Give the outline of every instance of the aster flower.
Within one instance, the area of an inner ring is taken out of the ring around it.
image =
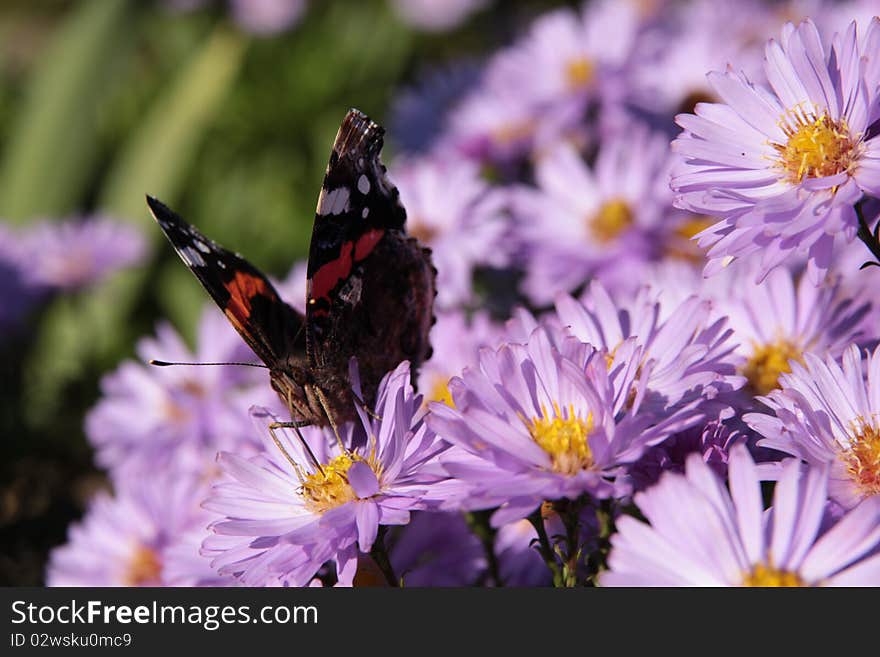
[[[262,36],[270,36],[284,31],[292,27],[300,20],[307,6],[305,0],[228,0],[229,9],[235,22],[245,31]],[[199,9],[209,4],[209,0],[163,0],[163,3],[173,11],[187,12]]]
[[[274,393],[267,384],[265,372],[242,366],[184,366],[162,368],[143,364],[153,358],[174,362],[255,362],[256,358],[220,313],[212,306],[205,309],[199,323],[196,351],[192,352],[169,324],[160,324],[155,338],[145,338],[138,343],[137,350],[141,362],[126,362],[101,381],[103,396],[88,414],[85,422],[86,434],[97,451],[96,460],[115,477],[140,476],[173,463],[203,471],[210,469],[217,451],[224,449],[252,451],[256,446],[248,413],[250,405],[261,403],[280,409]]]
[[[68,542],[51,553],[46,575],[47,586],[160,586],[169,584],[165,568],[167,553],[186,532],[203,530],[209,520],[199,505],[204,495],[204,485],[185,469],[151,473],[151,478],[133,478],[117,481],[115,494],[100,492],[93,498],[83,520],[69,528]],[[194,567],[199,571],[205,571],[203,562]]]
[[[580,13],[565,8],[540,16],[525,35],[513,45],[497,54],[488,63],[480,85],[451,112],[449,124],[449,140],[471,157],[503,162],[524,154],[530,149],[551,143],[571,132],[577,134],[583,127],[583,115],[588,104],[600,98],[608,105],[622,97],[622,74],[628,63],[634,40],[640,26],[639,13],[634,3],[604,1],[591,3]]]
[[[791,373],[780,376],[782,387],[761,400],[775,412],[775,416],[756,413],[744,415],[745,421],[765,438],[757,444],[797,456],[811,465],[829,466],[830,470],[829,492],[832,499],[845,508],[853,508],[861,499],[872,498],[880,500],[880,350],[868,355],[864,366],[858,346],[852,345],[843,353],[842,368],[832,356],[823,359],[809,353],[804,356],[804,365],[793,363]]]
[[[666,138],[634,123],[629,128],[603,139],[594,167],[589,167],[573,146],[565,143],[558,144],[537,161],[535,172],[537,188],[521,187],[512,192],[511,204],[516,221],[516,233],[526,265],[526,278],[522,287],[533,302],[540,305],[550,302],[559,292],[572,292],[593,276],[608,277],[616,270],[625,272],[636,262],[652,259],[656,240],[654,235],[672,200],[665,179],[669,158]]]
[[[741,429],[736,421],[727,421],[719,416],[704,425],[697,425],[674,435],[656,446],[649,448],[639,461],[634,464],[630,471],[636,490],[644,490],[656,484],[664,472],[684,473],[685,463],[691,454],[697,453],[720,478],[726,478],[730,451],[734,445],[747,443],[750,437],[749,432]]]
[[[449,112],[479,81],[481,71],[475,63],[467,61],[455,63],[447,67],[429,71],[418,79],[414,85],[397,92],[392,100],[390,111],[390,125],[395,144],[403,151],[409,153],[423,153],[431,151],[445,152],[454,150],[444,134],[449,120]]]
[[[619,497],[630,492],[624,466],[636,460],[648,445],[656,444],[692,421],[693,405],[684,405],[660,417],[638,411],[645,395],[644,382],[650,371],[650,364],[640,367],[641,351],[630,339],[617,348],[620,359],[609,371],[607,354],[571,337],[555,347],[544,329],[538,328],[525,345],[509,344],[481,352],[479,367],[469,368],[449,383],[455,406],[433,403],[427,424],[455,447],[440,460],[460,490],[451,489],[444,505],[475,509],[502,506],[492,517],[493,527],[528,516],[543,500],[576,499],[586,493],[598,498]]]
[[[437,304],[444,308],[471,301],[473,296],[472,274],[476,265],[502,266],[507,261],[501,237],[505,229],[503,217],[507,196],[490,188],[480,176],[476,164],[457,158],[433,157],[396,163],[391,172],[407,211],[407,231],[433,250],[433,261],[438,271],[437,286],[438,291]]]
[[[744,445],[732,448],[729,465],[730,493],[697,453],[688,458],[685,475],[666,473],[655,487],[635,495],[635,503],[650,525],[630,517],[619,517],[608,561],[610,568],[599,577],[602,586],[868,586],[880,584],[880,496],[864,502],[824,532],[823,521],[827,511],[828,469],[821,467],[805,468],[795,459],[787,460],[775,489],[772,510],[764,512],[758,470]]]
[[[391,4],[398,16],[408,24],[419,29],[432,32],[442,32],[450,30],[461,24],[472,14],[487,6],[488,0],[391,0]]]
[[[692,295],[670,310],[663,312],[650,287],[644,287],[634,296],[619,302],[612,298],[601,283],[593,282],[579,301],[567,296],[559,296],[556,307],[559,325],[582,341],[608,351],[613,364],[622,362],[617,350],[630,338],[640,347],[640,365],[650,365],[645,376],[644,384],[646,391],[645,409],[665,409],[698,397],[713,399],[720,393],[738,389],[744,381],[736,373],[731,353],[734,347],[730,340],[731,331],[725,327],[725,320],[716,318],[712,312],[712,302]]]
[[[140,233],[129,225],[103,218],[89,218],[82,221],[42,222],[31,228],[22,236],[22,250],[26,255],[28,263],[27,271],[33,285],[56,289],[76,289],[97,282],[116,270],[135,265],[145,256],[146,244]]]
[[[844,35],[836,35],[829,55],[814,24],[807,20],[798,27],[786,24],[779,42],[772,40],[767,44],[765,71],[772,91],[752,84],[743,74],[711,72],[709,80],[723,104],[698,104],[695,115],[678,115],[677,122],[685,131],[672,144],[680,159],[671,181],[680,206],[698,213],[720,216],[721,221],[699,235],[700,246],[710,246],[706,275],[714,274],[733,259],[759,252],[763,254],[757,280],[796,252],[807,256],[811,278],[817,283],[830,263],[834,235],[840,233],[852,242],[858,225],[853,205],[865,194],[880,195],[880,143],[868,129],[878,110],[876,89],[868,88],[854,22]],[[874,33],[880,26],[876,19],[867,28]]]
[[[436,315],[437,320],[431,332],[431,339],[433,352],[431,358],[419,368],[418,387],[423,393],[427,402],[434,401],[453,402],[448,386],[450,378],[459,374],[465,366],[477,364],[479,351],[482,347],[493,347],[500,339],[501,333],[485,313],[476,313],[468,320],[462,311],[456,312],[441,312]]]
[[[779,22],[764,2],[757,0],[744,0],[736,3],[696,0],[669,7],[672,16],[651,26],[637,42],[631,91],[637,104],[650,112],[662,114],[664,119],[677,112],[692,112],[696,102],[716,102],[720,100],[706,81],[706,71],[723,69],[729,62],[734,62],[753,79],[763,77],[760,57],[754,47],[754,40],[764,42],[772,33],[769,26],[776,30]]]
[[[403,528],[390,553],[390,558],[396,574],[402,578],[405,587],[420,587],[429,586],[442,587],[475,585],[486,573],[486,557],[480,542],[470,529],[462,514],[451,512],[417,512],[412,515],[411,522]]]
[[[727,317],[729,326],[733,329],[738,369],[748,380],[747,392],[753,395],[765,395],[778,387],[780,375],[791,371],[792,362],[804,362],[804,355],[809,352],[819,357],[831,356],[838,358],[849,343],[867,340],[871,337],[871,323],[876,317],[865,289],[847,295],[837,278],[828,278],[818,287],[804,275],[799,277],[785,268],[774,269],[760,285],[753,282],[753,269],[745,264],[734,271],[727,272],[708,281],[703,293],[712,298],[717,313]],[[753,258],[747,265],[757,264]]]
[[[275,417],[258,408],[254,418],[264,444],[264,452],[250,459],[222,451],[218,462],[233,481],[217,484],[205,507],[223,517],[212,525],[214,535],[203,543],[204,553],[213,557],[212,565],[222,573],[234,574],[251,586],[281,576],[298,587],[308,583],[324,562],[335,558],[343,581],[350,581],[357,566],[357,551],[370,552],[380,525],[401,525],[409,522],[410,512],[426,508],[425,495],[432,484],[442,478],[426,468],[445,447],[423,421],[420,396],[413,394],[407,361],[381,381],[374,413],[383,420],[367,418],[361,409],[360,427],[350,423],[340,428],[341,444],[316,427],[301,428],[305,444],[286,431],[276,430],[280,446],[274,442],[268,427]],[[352,380],[358,390],[357,375],[353,370]]]
[[[629,60],[635,38],[641,25],[637,8],[634,3],[601,1],[587,4],[580,13],[567,9],[556,10],[539,17],[520,41],[497,55],[491,63],[488,75],[491,79],[489,83],[518,89],[522,99],[537,110],[552,104],[571,102],[579,104],[602,89],[609,95],[609,87],[620,84],[621,74]]]

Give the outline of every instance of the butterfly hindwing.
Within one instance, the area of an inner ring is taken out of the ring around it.
[[[384,130],[357,110],[351,110],[343,121],[335,141],[318,201],[309,256],[306,328],[309,360],[317,372],[346,371],[349,356],[357,356],[363,380],[377,383],[380,377],[405,359],[410,360],[414,371],[429,354],[428,335],[431,322],[434,291],[434,272],[429,253],[404,232],[406,213],[399,200],[399,192],[388,179],[380,159]]]
[[[147,202],[154,217],[181,258],[222,310],[234,327],[258,356],[271,368],[280,362],[305,351],[304,317],[283,301],[267,277],[255,267],[238,255],[225,249],[208,238],[159,201],[148,196]]]

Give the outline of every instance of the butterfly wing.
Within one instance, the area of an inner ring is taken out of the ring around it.
[[[156,199],[148,196],[147,202],[153,216],[182,260],[198,279],[248,345],[271,368],[293,356],[305,354],[304,317],[281,299],[271,282],[255,267],[238,255],[227,250],[206,237],[193,226]]]
[[[342,123],[335,141],[318,201],[309,256],[306,326],[308,358],[318,377],[347,372],[348,358],[357,356],[365,388],[375,387],[382,375],[405,359],[410,360],[414,371],[429,353],[428,334],[432,320],[435,272],[427,249],[423,249],[414,238],[407,236],[404,229],[406,215],[397,190],[387,178],[380,159],[384,130],[357,110],[350,110]]]

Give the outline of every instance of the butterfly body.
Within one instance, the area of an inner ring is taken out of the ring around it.
[[[216,244],[155,199],[148,197],[149,208],[173,246],[254,352],[268,367],[272,386],[298,422],[322,426],[338,424],[355,417],[355,400],[372,405],[380,378],[403,360],[410,360],[414,377],[419,365],[430,356],[429,330],[432,323],[435,274],[429,251],[405,233],[405,212],[379,158],[384,130],[361,113],[352,109],[343,121],[333,147],[317,207],[309,255],[306,316],[283,301],[266,276],[240,256]],[[364,400],[353,399],[348,363],[353,356],[357,359]]]

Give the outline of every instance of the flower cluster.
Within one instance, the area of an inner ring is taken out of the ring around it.
[[[871,2],[789,2],[786,24],[774,3],[750,0],[734,8],[703,0],[676,3],[596,2],[539,15],[514,41],[484,61],[442,71],[399,93],[392,120],[401,154],[388,168],[407,210],[407,231],[431,249],[438,272],[432,357],[416,374],[406,361],[384,376],[372,407],[361,404],[356,358],[349,371],[357,419],[334,427],[290,427],[264,372],[240,367],[157,369],[129,361],[107,376],[85,425],[99,464],[108,470],[116,492],[101,495],[49,564],[49,584],[553,586],[799,586],[880,584],[880,316],[870,273],[856,271],[866,256],[880,257],[875,224],[880,188],[880,19],[871,17]],[[142,360],[248,361],[254,358],[213,307],[202,317],[195,351],[188,348],[167,324],[137,346]],[[446,29],[488,2],[433,3],[394,1],[402,15],[430,5],[420,29]],[[279,288],[291,304],[303,310],[305,270],[301,262]]]

